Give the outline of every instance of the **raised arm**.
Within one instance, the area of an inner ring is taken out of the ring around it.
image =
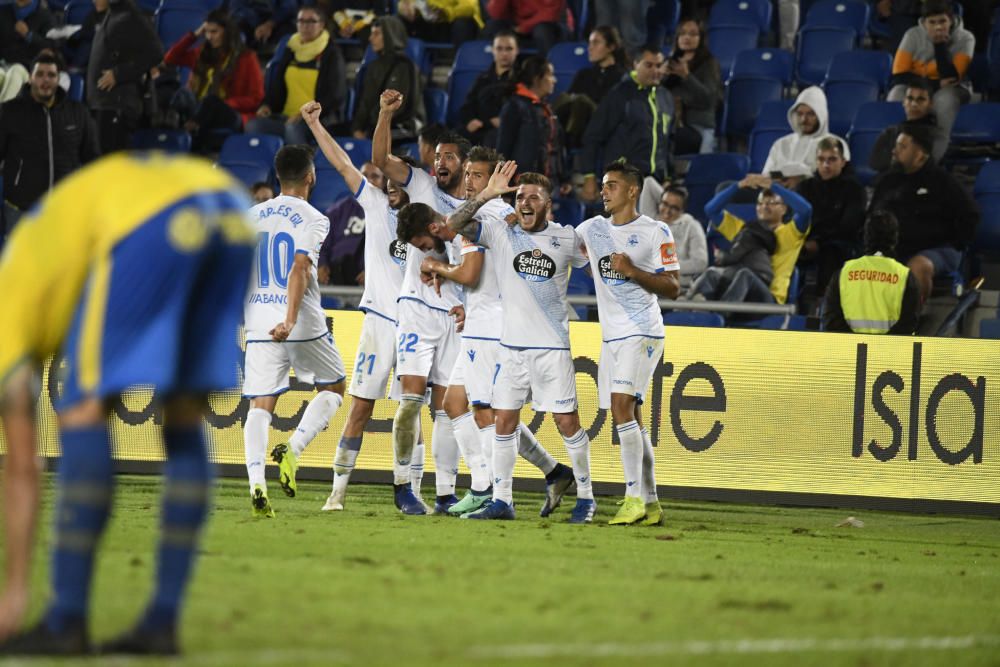
[[[315,138],[320,149],[329,162],[341,175],[352,193],[357,193],[363,180],[363,174],[354,166],[346,152],[331,136],[321,123],[322,107],[318,102],[311,101],[304,104],[300,110],[301,115]]]
[[[517,163],[512,160],[498,163],[486,187],[477,195],[467,200],[448,217],[447,222],[450,229],[470,239],[476,239],[478,235],[478,223],[473,218],[476,212],[489,201],[499,196],[515,191],[517,187],[508,185],[517,171]]]
[[[716,224],[721,221],[724,208],[729,202],[740,187],[740,183],[733,183],[718,193],[705,205],[704,210],[709,220]]]
[[[403,95],[396,90],[384,90],[380,97],[380,109],[378,119],[372,140],[372,162],[383,171],[386,177],[399,183],[409,183],[411,167],[399,158],[391,154],[391,125],[393,113],[400,109],[403,103]]]
[[[804,234],[808,232],[811,222],[812,207],[810,203],[800,195],[788,189],[776,182],[770,186],[773,191],[780,195],[785,203],[793,212],[793,221],[800,232]]]

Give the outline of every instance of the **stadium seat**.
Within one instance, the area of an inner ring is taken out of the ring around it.
[[[847,135],[847,139],[851,157],[851,163],[860,182],[865,185],[871,184],[877,174],[868,165],[872,150],[877,139],[883,129],[853,129]]]
[[[70,72],[70,87],[68,93],[69,98],[78,102],[83,102],[85,97],[85,78],[84,73],[78,72]]]
[[[408,37],[405,49],[405,53],[418,67],[424,76],[430,76],[432,72],[432,64],[429,52],[424,41],[413,37]],[[363,55],[360,67],[364,67],[375,58],[375,53],[369,44],[366,49]]]
[[[94,5],[92,0],[70,0],[66,4],[64,10],[64,20],[67,25],[82,25],[86,19],[88,15],[94,11]]]
[[[860,36],[865,33],[869,20],[869,5],[863,0],[819,0],[809,8],[803,25],[811,27],[844,27],[852,29]]]
[[[758,48],[739,52],[734,58],[729,76],[757,76],[780,79],[785,86],[790,86],[793,81],[794,71],[794,57],[789,51],[773,48]]]
[[[748,172],[750,162],[747,155],[733,153],[717,153],[713,154],[701,154],[693,156],[684,179],[684,185],[689,194],[687,208],[689,213],[700,220],[706,220],[704,206],[713,197],[720,182],[742,179]]]
[[[585,212],[585,207],[581,202],[574,198],[565,198],[557,197],[552,199],[552,205],[555,221],[560,224],[575,227],[584,222]]]
[[[596,291],[593,278],[584,268],[571,268],[567,289],[567,295],[594,295]],[[581,320],[587,320],[588,316],[589,306],[583,305],[574,305],[574,309]]]
[[[770,31],[772,14],[772,5],[770,0],[717,0],[711,7],[708,24],[709,29],[719,26],[745,25],[754,26],[761,32]]]
[[[862,104],[855,115],[852,130],[876,130],[881,131],[887,127],[901,123],[905,121],[905,114],[902,104],[898,102],[875,101]]]
[[[822,85],[828,101],[829,119],[829,129],[832,133],[842,137],[848,133],[852,125],[857,112],[861,105],[867,102],[878,101],[879,87],[877,83],[869,81],[850,81],[828,80]]]
[[[449,77],[447,90],[448,100],[446,117],[448,126],[457,127],[460,123],[460,109],[480,72],[465,69],[453,71]]]
[[[335,137],[335,139],[348,155],[355,167],[359,168],[366,162],[371,161],[372,151],[372,142],[368,139],[358,139],[351,136],[345,136],[343,137]]]
[[[651,3],[647,15],[648,30],[650,35],[659,33],[668,36],[675,34],[681,13],[681,2],[677,0],[658,0]],[[587,34],[581,34],[579,39],[587,39]]]
[[[807,318],[801,315],[792,315],[788,316],[784,315],[775,314],[766,316],[758,320],[747,323],[742,323],[741,326],[766,330],[776,330],[805,331]]]
[[[974,188],[975,199],[980,209],[981,217],[977,230],[976,240],[973,246],[977,252],[990,254],[995,256],[1000,254],[1000,161],[992,161],[984,164],[977,175]]]
[[[219,162],[216,166],[229,172],[238,180],[244,184],[247,188],[258,182],[264,182],[273,183],[272,170],[261,165],[257,164],[226,164]]]
[[[309,197],[309,203],[319,210],[324,212],[335,202],[352,194],[340,173],[328,162],[323,154],[318,153],[315,160],[316,172],[316,184]]]
[[[155,129],[144,129],[138,130],[133,134],[132,143],[133,148],[140,150],[161,150],[173,153],[190,153],[192,140],[190,134],[183,130]]]
[[[552,65],[557,81],[553,95],[557,95],[568,89],[576,73],[590,65],[587,53],[587,44],[583,42],[562,42],[552,46],[547,55],[548,60]]]
[[[777,79],[754,77],[734,77],[727,82],[725,92],[722,130],[724,135],[736,137],[747,137],[754,127],[757,115],[764,102],[781,100],[783,91],[782,82]]]
[[[992,161],[984,164],[977,175],[974,188],[974,192],[977,196],[985,194],[1000,194],[1000,161]]]
[[[567,8],[572,15],[574,28],[573,36],[577,39],[587,39],[586,28],[589,17],[589,10],[590,0],[569,0]]]
[[[487,40],[475,40],[463,43],[458,48],[455,54],[453,71],[472,71],[477,74],[485,70],[493,64],[492,44]]]
[[[989,84],[989,91],[994,94],[1000,92],[1000,8],[993,16],[992,28],[988,39],[987,48],[987,58],[991,74]]]
[[[815,28],[806,26],[799,30],[796,57],[796,79],[800,86],[817,85],[823,82],[832,56],[838,53],[853,50],[858,35],[850,28],[819,27]]]
[[[418,142],[405,142],[407,143],[394,144],[394,153],[398,155],[408,155],[418,162],[420,157],[419,152],[419,146]]]
[[[756,126],[750,135],[748,152],[750,160],[750,173],[760,173],[765,164],[771,148],[775,141],[790,133],[791,129],[757,129]]]
[[[951,135],[951,143],[956,144],[1000,143],[1000,103],[989,103],[964,104],[960,107]]]
[[[190,3],[180,4],[162,4],[155,14],[155,24],[156,30],[164,49],[168,49],[172,46],[186,33],[196,31],[203,21],[208,10],[192,1]]]
[[[722,315],[713,312],[699,311],[668,311],[663,314],[663,325],[674,326],[719,327],[725,327],[725,320]]]
[[[222,147],[218,162],[228,164],[258,164],[271,168],[276,153],[283,146],[284,142],[282,138],[273,135],[261,134],[234,134],[227,138]]]
[[[709,28],[707,35],[709,50],[718,61],[723,81],[728,81],[733,62],[739,53],[757,47],[760,31],[755,25],[723,25]]]
[[[878,84],[880,91],[886,91],[891,77],[892,67],[892,56],[888,52],[868,50],[853,50],[835,54],[830,62],[826,75],[827,80],[871,81]]]
[[[428,86],[424,88],[424,101],[428,123],[436,123],[445,124],[448,105],[448,95],[446,91],[441,89]]]
[[[764,102],[761,106],[754,125],[754,130],[775,130],[780,129],[786,132],[791,132],[791,127],[788,121],[788,112],[794,103],[795,100],[787,99]]]

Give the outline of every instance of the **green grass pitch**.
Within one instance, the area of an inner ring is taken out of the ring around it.
[[[1000,523],[994,519],[667,501],[664,527],[612,527],[605,524],[616,509],[614,498],[599,498],[598,522],[589,526],[566,525],[570,501],[548,520],[538,519],[539,494],[516,494],[517,522],[484,523],[441,517],[403,517],[394,509],[389,486],[351,486],[346,512],[320,513],[328,485],[301,482],[297,499],[286,499],[272,481],[271,495],[277,519],[252,519],[244,481],[223,479],[217,486],[212,514],[182,623],[183,658],[169,665],[613,665],[1000,665]],[[158,476],[119,476],[114,519],[103,543],[92,603],[91,632],[98,641],[126,628],[140,612],[151,588],[160,484]],[[50,513],[45,514],[35,571],[35,614],[44,606]],[[98,658],[90,664],[165,664],[161,661]],[[835,526],[851,513],[864,521],[864,528]],[[48,478],[45,504],[52,508],[52,479]]]

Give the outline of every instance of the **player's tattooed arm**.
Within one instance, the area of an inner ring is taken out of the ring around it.
[[[468,200],[451,214],[448,218],[448,225],[451,230],[469,238],[476,238],[477,224],[473,217],[478,210],[490,200],[516,190],[517,186],[510,186],[510,182],[517,170],[517,163],[512,161],[498,163],[486,187],[476,196]]]

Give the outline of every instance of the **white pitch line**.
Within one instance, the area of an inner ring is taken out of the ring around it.
[[[470,651],[470,657],[478,659],[511,659],[570,657],[634,657],[730,654],[754,654],[820,652],[852,652],[868,650],[893,651],[928,650],[960,650],[983,646],[1000,646],[1000,635],[968,635],[952,637],[887,637],[822,639],[814,638],[792,638],[629,643],[567,644],[527,644],[506,646],[480,647]]]

